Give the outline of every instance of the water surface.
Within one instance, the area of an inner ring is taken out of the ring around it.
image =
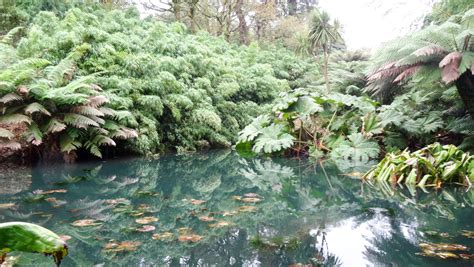
[[[372,187],[344,174],[361,171],[368,166],[360,168],[325,163],[279,158],[243,158],[229,151],[215,151],[207,153],[187,155],[167,155],[155,160],[143,159],[128,159],[70,165],[45,166],[19,172],[0,175],[0,204],[15,203],[13,207],[0,209],[0,221],[24,221],[38,223],[60,234],[69,236],[70,255],[64,259],[63,266],[287,266],[297,263],[329,266],[472,266],[473,262],[465,260],[443,260],[419,255],[419,243],[429,242],[462,244],[474,248],[474,241],[460,234],[462,230],[474,230],[472,221],[474,196],[473,191],[466,192],[461,188],[450,188],[438,191],[430,191],[399,189],[394,191],[388,185]],[[52,266],[52,259],[33,254],[13,254],[18,257],[16,266]],[[72,223],[86,219],[94,220],[95,226],[77,227]],[[17,185],[12,180],[24,181]],[[455,252],[469,254],[473,252]]]

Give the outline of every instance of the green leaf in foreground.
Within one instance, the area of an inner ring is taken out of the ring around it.
[[[59,266],[62,260],[68,253],[68,248],[66,244],[58,235],[47,229],[34,224],[21,222],[11,222],[7,223],[0,223],[0,265],[4,261],[7,253],[15,251],[23,252],[40,253],[47,255],[52,255],[57,266]]]
[[[336,158],[351,159],[355,161],[367,161],[371,158],[375,158],[378,157],[379,151],[379,147],[376,142],[365,139],[361,133],[354,133],[348,136],[348,140],[343,141],[337,148],[332,151],[332,156]]]
[[[261,135],[256,139],[255,144],[253,148],[254,152],[259,153],[263,152],[268,153],[278,152],[282,150],[286,149],[292,146],[294,141],[294,137],[284,131],[284,126],[282,125],[273,124],[261,130]]]

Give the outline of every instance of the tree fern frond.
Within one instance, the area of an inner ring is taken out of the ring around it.
[[[57,133],[62,131],[66,129],[67,126],[63,123],[59,121],[56,119],[50,119],[44,128],[45,133]]]
[[[443,48],[437,45],[429,45],[418,49],[412,53],[414,55],[418,57],[425,56],[437,55],[441,55],[448,52],[443,49]]]
[[[12,29],[5,35],[1,38],[0,43],[1,43],[7,44],[12,46],[15,35],[16,35],[24,28],[20,26],[19,26]]]
[[[114,142],[110,137],[102,135],[96,135],[92,140],[92,142],[100,146],[102,145],[115,146],[116,146],[115,140]]]
[[[92,106],[76,106],[72,108],[71,111],[72,112],[88,116],[104,116],[104,113],[103,113],[98,109]]]
[[[393,82],[396,83],[397,83],[404,80],[408,77],[411,76],[417,72],[421,67],[421,65],[415,65],[406,69],[400,74],[395,78]]]
[[[93,107],[98,107],[104,104],[109,102],[108,98],[102,95],[96,95],[98,96],[93,96],[89,97],[88,102],[89,100],[89,105]]]
[[[105,122],[105,120],[99,117],[95,116],[89,116],[89,118],[96,122],[100,125],[103,125]]]
[[[36,146],[39,146],[43,141],[43,134],[41,130],[39,129],[38,125],[34,122],[33,121],[26,132],[25,131],[26,140]]]
[[[12,133],[8,130],[0,127],[0,138],[12,139],[10,138],[14,137],[14,134]]]
[[[64,122],[77,128],[83,129],[87,129],[89,126],[98,127],[99,127],[99,124],[95,121],[90,118],[83,115],[72,113],[66,113],[64,117]]]
[[[22,101],[23,99],[21,96],[15,93],[9,93],[0,98],[0,102],[6,104],[10,103],[11,102],[18,101]]]
[[[107,107],[100,107],[99,110],[101,112],[105,115],[103,116],[107,116],[111,117],[115,116],[115,110]]]
[[[48,80],[55,82],[55,84],[60,85],[63,81],[66,75],[72,76],[72,75],[75,71],[76,67],[74,62],[71,60],[66,58],[59,62],[57,65],[48,67],[44,70],[46,74]]]
[[[22,146],[21,145],[20,143],[13,141],[0,141],[0,148],[3,148],[13,150],[20,150]]]
[[[447,84],[452,82],[458,79],[460,75],[459,68],[461,62],[462,56],[463,55],[459,52],[455,51],[450,53],[445,57],[443,59],[439,64],[439,67],[442,68],[442,80]]]
[[[45,115],[50,116],[51,116],[51,113],[42,105],[36,102],[34,102],[25,107],[24,111],[26,115],[27,114],[30,115],[36,112],[39,112]]]
[[[0,123],[9,124],[20,124],[22,123],[31,124],[32,121],[31,118],[25,115],[17,113],[12,113],[14,114],[8,114],[1,116],[0,117]]]
[[[67,133],[65,133],[61,135],[60,140],[60,146],[61,152],[64,152],[69,153],[75,150],[76,150],[82,146],[81,142],[80,142],[76,140]]]

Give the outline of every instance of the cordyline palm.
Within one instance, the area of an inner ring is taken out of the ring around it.
[[[324,64],[323,68],[325,81],[328,93],[330,90],[328,74],[328,59],[331,46],[342,39],[340,32],[340,24],[336,21],[331,22],[330,16],[327,12],[323,11],[315,11],[312,15],[310,23],[309,39],[311,46],[313,52],[322,49],[324,58]]]
[[[381,50],[375,58],[376,69],[368,76],[369,88],[373,90],[375,94],[387,94],[393,88],[393,83],[399,83],[412,76],[416,76],[423,82],[433,82],[441,80],[447,85],[454,84],[470,116],[474,119],[474,47],[473,43],[474,25],[474,9],[470,9],[461,19],[453,17],[452,20],[439,25],[432,25],[387,46]]]

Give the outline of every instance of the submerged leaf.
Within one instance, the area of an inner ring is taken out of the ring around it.
[[[77,220],[70,224],[76,227],[83,227],[94,226],[98,226],[103,224],[95,220],[91,219],[85,219],[81,220]]]
[[[216,220],[212,217],[206,216],[200,216],[199,219],[200,221],[209,222]]]
[[[141,227],[136,229],[136,231],[141,232],[148,232],[153,231],[157,228],[155,226],[149,225],[144,225]]]
[[[14,207],[17,205],[14,203],[0,203],[0,209],[9,209]]]
[[[104,250],[107,252],[132,252],[136,250],[141,244],[141,242],[137,241],[124,241],[119,243],[115,241],[111,241],[105,245]]]
[[[232,224],[231,222],[223,221],[218,221],[218,222],[213,224],[209,224],[209,227],[214,228],[218,228],[231,226]]]
[[[199,242],[203,237],[199,235],[195,234],[190,234],[188,235],[180,235],[178,238],[179,241],[182,242]]]
[[[169,232],[165,232],[160,234],[158,233],[153,234],[152,239],[155,240],[160,240],[164,241],[165,240],[169,240],[173,239],[173,233]]]
[[[140,224],[148,224],[150,223],[159,221],[159,219],[155,217],[145,217],[137,219],[134,221]]]

